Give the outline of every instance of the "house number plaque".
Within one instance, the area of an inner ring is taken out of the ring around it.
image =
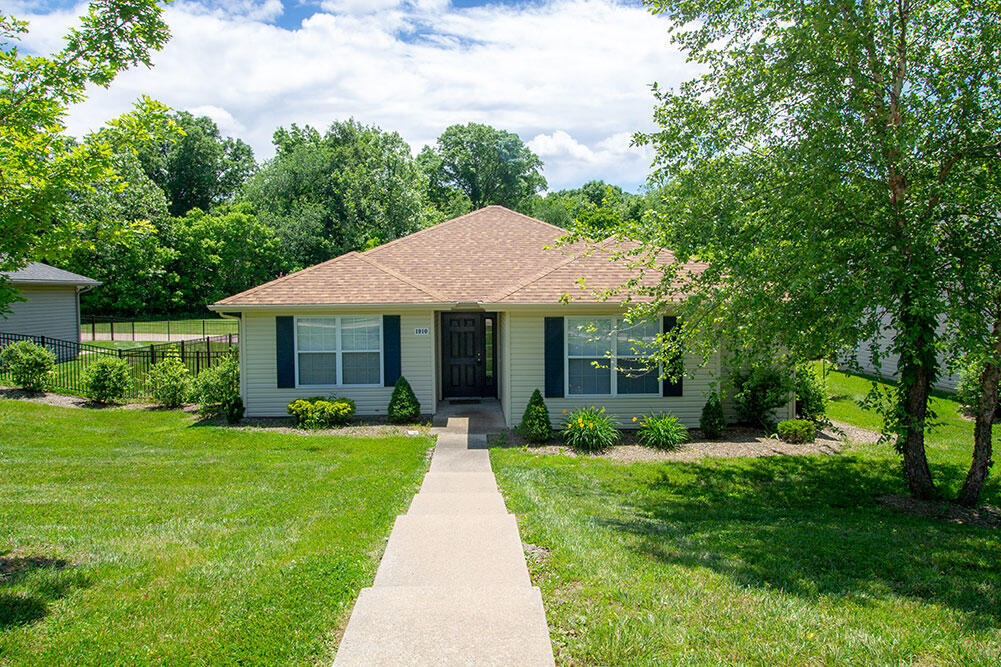
[[[415,328],[414,333],[415,336],[425,336],[429,335],[429,328]]]

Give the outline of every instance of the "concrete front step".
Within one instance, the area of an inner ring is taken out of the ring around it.
[[[539,589],[533,587],[430,587],[375,588],[362,589],[334,661],[334,665],[554,665],[554,660]]]
[[[430,467],[430,472],[480,472],[491,473],[492,470],[488,451],[479,450],[436,448]]]
[[[421,586],[464,587],[487,586],[530,586],[530,580],[515,517],[509,514],[503,515],[451,516],[410,514],[398,516],[374,581],[375,587]]]
[[[498,492],[495,478],[492,472],[429,472],[425,475],[420,492],[447,493],[465,493]]]
[[[478,493],[433,493],[423,492],[415,495],[407,515],[504,515],[508,514],[502,498],[498,492]]]

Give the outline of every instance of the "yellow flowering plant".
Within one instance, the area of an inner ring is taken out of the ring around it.
[[[579,451],[588,452],[601,451],[617,443],[620,436],[615,419],[606,413],[605,409],[591,406],[584,408],[579,408],[570,412],[566,417],[563,423],[562,437],[567,445]]]

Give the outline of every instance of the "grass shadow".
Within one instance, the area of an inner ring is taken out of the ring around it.
[[[25,625],[39,621],[49,614],[51,603],[66,596],[75,589],[88,586],[90,582],[84,573],[72,570],[69,562],[64,559],[39,555],[7,554],[0,556],[0,632],[9,627]]]
[[[697,568],[710,568],[746,586],[782,591],[807,598],[845,598],[861,601],[900,597],[949,606],[964,613],[968,623],[979,628],[1001,627],[1001,531],[909,515],[880,506],[877,496],[904,493],[898,468],[891,462],[861,461],[848,457],[780,457],[664,466],[648,484],[629,496],[632,511],[598,522],[638,536],[637,550],[662,562]],[[964,472],[939,468],[937,475],[953,477]]]

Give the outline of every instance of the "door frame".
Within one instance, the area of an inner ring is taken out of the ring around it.
[[[456,399],[495,398],[499,397],[498,388],[498,337],[499,325],[496,312],[476,311],[441,311],[440,316],[440,326],[441,338],[439,346],[440,361],[439,366],[439,371],[441,379],[441,396],[442,400]],[[480,336],[481,346],[480,374],[483,379],[482,386],[478,394],[457,396],[447,395],[447,368],[450,357],[448,352],[450,332],[446,322],[447,316],[477,317],[477,325]],[[489,334],[489,348],[491,352],[490,359],[493,371],[491,376],[487,376],[487,362],[488,336],[486,330],[486,319],[492,320],[492,325]]]

